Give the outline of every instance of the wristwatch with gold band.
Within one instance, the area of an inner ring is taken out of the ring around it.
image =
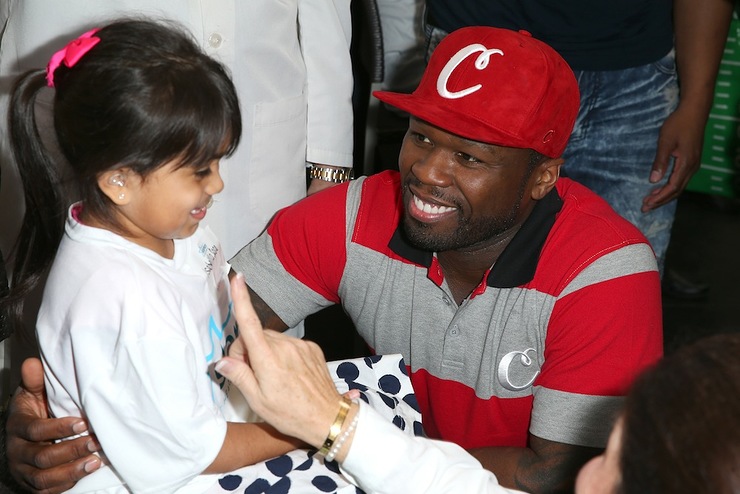
[[[354,178],[353,168],[337,167],[332,167],[313,164],[309,167],[308,175],[310,179],[318,179],[329,182],[339,184],[350,180]]]

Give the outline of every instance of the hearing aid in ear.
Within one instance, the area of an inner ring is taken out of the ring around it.
[[[120,187],[124,187],[125,182],[122,175],[120,174],[115,174],[109,178],[109,182],[111,185],[115,185]]]

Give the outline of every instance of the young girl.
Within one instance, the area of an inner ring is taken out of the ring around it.
[[[83,34],[53,56],[46,70],[31,71],[18,79],[9,109],[12,146],[24,185],[26,213],[16,251],[12,292],[6,301],[20,308],[22,299],[52,264],[36,326],[52,415],[86,417],[106,454],[107,465],[76,484],[73,492],[202,492],[215,482],[215,475],[283,453],[301,445],[264,424],[244,423],[246,410],[243,399],[212,367],[237,335],[228,292],[228,268],[218,243],[208,229],[199,226],[214,195],[223,189],[218,160],[234,151],[241,135],[241,118],[235,90],[224,68],[201,51],[188,35],[170,24],[125,19]],[[54,91],[54,139],[72,172],[72,183],[80,200],[67,209],[60,176],[61,165],[42,140],[33,115],[38,92],[49,85]]]

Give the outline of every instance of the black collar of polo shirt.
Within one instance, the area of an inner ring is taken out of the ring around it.
[[[555,222],[557,213],[562,209],[563,202],[555,187],[547,195],[536,204],[528,218],[503,252],[493,267],[487,279],[487,286],[499,288],[510,288],[522,285],[532,280],[535,273],[542,248]],[[394,253],[415,264],[429,268],[432,262],[433,253],[418,249],[409,244],[404,235],[402,227],[399,223],[389,243],[389,247]]]

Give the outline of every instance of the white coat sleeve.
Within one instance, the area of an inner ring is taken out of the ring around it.
[[[353,82],[352,66],[349,48],[352,34],[351,23],[350,0],[300,0],[298,8],[299,33],[302,53],[307,72],[307,153],[306,158],[308,162],[347,167],[352,166],[353,135],[353,111],[352,104]]]
[[[477,460],[460,447],[452,443],[409,436],[379,415],[376,411],[361,403],[360,414],[350,451],[342,465],[342,470],[351,475],[358,486],[369,494],[389,494],[401,492],[408,494],[474,493],[487,494],[512,494],[521,492],[501,487],[493,473],[484,469]]]

